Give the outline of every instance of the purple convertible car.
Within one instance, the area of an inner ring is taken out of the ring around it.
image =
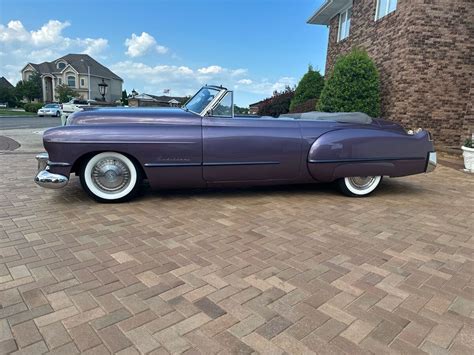
[[[152,188],[170,188],[283,184],[329,182],[336,181],[344,194],[357,197],[369,195],[378,187],[383,176],[397,177],[429,172],[436,167],[436,155],[430,133],[424,130],[406,131],[398,124],[370,117],[360,113],[326,113],[316,112],[283,115],[279,117],[245,116],[233,115],[233,92],[218,86],[204,86],[181,108],[137,109],[98,109],[74,113],[68,118],[66,126],[49,129],[44,134],[44,146],[47,152],[37,156],[39,170],[34,181],[42,187],[61,188],[67,184],[71,173],[79,175],[82,186],[91,197],[100,202],[126,201],[135,195],[143,180],[147,179]]]

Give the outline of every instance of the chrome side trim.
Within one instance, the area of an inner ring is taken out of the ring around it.
[[[67,185],[69,179],[65,176],[59,174],[55,174],[48,172],[50,171],[42,170],[36,176],[34,180],[36,184],[42,187],[47,188],[56,189],[61,188]]]
[[[182,167],[203,166],[232,166],[255,165],[276,165],[281,163],[277,161],[256,161],[254,162],[221,162],[199,163],[145,163],[144,166],[147,167]]]
[[[311,159],[307,162],[312,163],[342,163],[361,162],[381,162],[386,161],[407,160],[424,160],[424,158],[416,157],[407,157],[403,158],[401,157],[397,157],[395,158],[362,158],[348,159],[326,160],[317,160]]]
[[[188,141],[168,141],[163,142],[149,141],[90,141],[86,140],[80,141],[55,140],[54,140],[51,140],[50,143],[54,143],[83,144],[142,144],[140,145],[147,144],[196,144],[196,142]]]
[[[437,153],[435,152],[430,152],[428,155],[426,171],[426,173],[429,173],[434,171],[437,165]]]
[[[278,161],[255,161],[253,162],[221,162],[203,163],[204,166],[233,166],[252,165],[276,165],[281,163]]]
[[[145,163],[144,166],[147,167],[185,167],[200,166],[203,164],[199,163]]]

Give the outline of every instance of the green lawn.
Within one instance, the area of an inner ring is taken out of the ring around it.
[[[0,117],[3,116],[35,116],[35,114],[33,113],[22,111],[17,111],[6,109],[0,109]]]

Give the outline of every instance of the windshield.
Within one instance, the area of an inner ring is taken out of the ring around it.
[[[60,106],[57,104],[48,104],[43,107],[47,108],[57,108]]]
[[[220,90],[207,87],[203,87],[184,107],[190,111],[195,112],[193,113],[201,114],[202,112],[216,96],[220,91]]]

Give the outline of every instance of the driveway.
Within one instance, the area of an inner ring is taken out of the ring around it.
[[[100,354],[123,351],[122,354],[147,353],[287,353],[291,354],[310,353],[352,354],[361,353],[472,353],[474,346],[474,288],[473,275],[474,177],[442,166],[433,173],[400,179],[387,179],[378,193],[369,198],[351,199],[343,197],[329,186],[307,186],[232,190],[147,192],[137,200],[126,204],[97,204],[87,198],[75,177],[64,190],[52,191],[34,186],[35,161],[29,154],[0,154],[0,354],[20,350],[33,354],[47,352],[71,354],[81,352]]]

